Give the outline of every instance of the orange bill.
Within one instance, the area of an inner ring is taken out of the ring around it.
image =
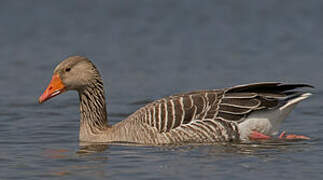
[[[46,90],[44,92],[39,98],[39,103],[42,103],[49,99],[54,97],[64,92],[65,91],[65,87],[61,79],[58,74],[54,74],[52,77],[52,79]]]

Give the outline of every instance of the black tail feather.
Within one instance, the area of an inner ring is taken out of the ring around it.
[[[269,93],[267,92],[274,93],[280,93],[278,94],[284,93],[282,94],[289,93],[286,91],[292,90],[298,88],[302,88],[306,87],[310,88],[314,88],[314,86],[306,84],[286,84],[275,82],[266,82],[262,83],[249,84],[237,86],[230,88],[227,92],[233,93],[236,92],[246,92],[265,93]]]

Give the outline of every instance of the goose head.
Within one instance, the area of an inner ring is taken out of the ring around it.
[[[95,66],[91,62],[90,60],[85,57],[77,56],[69,57],[56,66],[55,70],[54,70],[52,78],[47,88],[39,98],[39,103],[42,103],[58,95],[70,90],[80,91],[93,83],[96,79],[101,78]]]

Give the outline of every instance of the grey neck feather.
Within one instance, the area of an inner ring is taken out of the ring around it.
[[[86,132],[87,134],[90,133],[96,133],[103,129],[107,127],[107,116],[106,107],[105,96],[102,79],[99,77],[96,79],[89,85],[85,88],[81,90],[79,90],[80,106],[81,118],[80,127],[80,131]]]

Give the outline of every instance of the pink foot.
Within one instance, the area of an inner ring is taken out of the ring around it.
[[[310,138],[306,136],[301,135],[289,134],[286,135],[286,132],[284,131],[280,134],[279,139],[297,140],[310,140]]]
[[[255,131],[254,131],[250,134],[249,138],[253,140],[266,140],[271,139],[271,137],[263,134],[259,132]]]

